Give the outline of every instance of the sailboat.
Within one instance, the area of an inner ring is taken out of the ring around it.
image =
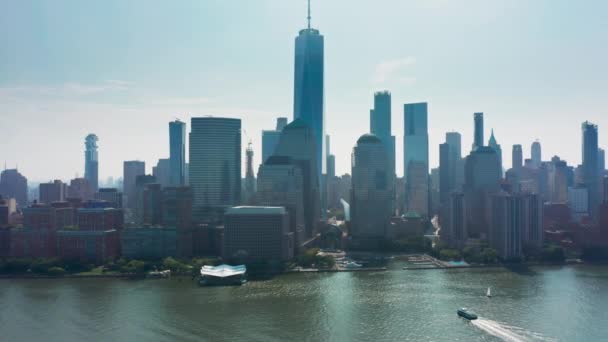
[[[491,289],[489,286],[487,290],[486,296],[490,298],[491,296],[492,298]]]

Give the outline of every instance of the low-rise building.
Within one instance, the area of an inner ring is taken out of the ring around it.
[[[156,260],[171,256],[177,256],[177,229],[173,228],[128,228],[121,231],[121,246],[122,256],[127,258],[134,259]]]

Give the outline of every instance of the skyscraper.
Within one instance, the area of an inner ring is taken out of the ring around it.
[[[540,142],[537,140],[532,143],[531,148],[531,156],[532,164],[533,168],[539,168],[541,164],[542,160],[541,151],[541,146]]]
[[[376,92],[374,95],[374,108],[370,112],[370,133],[376,135],[382,142],[388,155],[391,170],[389,170],[390,174],[395,175],[395,138],[392,134],[391,123],[391,96],[390,92],[385,90],[385,91]]]
[[[325,135],[324,130],[324,38],[317,29],[311,28],[310,21],[310,1],[308,7],[308,28],[300,30],[299,35],[295,40],[294,86],[294,120],[300,118],[310,127],[314,135],[316,149],[315,153],[316,157],[317,178],[320,179],[323,172],[323,166],[325,162],[324,151],[324,139]]]
[[[496,156],[496,152],[492,147],[477,147],[466,159],[465,166],[465,181],[464,190],[467,213],[467,225],[470,236],[483,238],[487,233],[489,223],[487,219],[489,207],[489,196],[500,191],[500,173],[498,159]]]
[[[171,163],[170,159],[159,159],[156,166],[152,167],[152,173],[156,178],[158,183],[163,187],[167,187],[171,185]]]
[[[464,183],[464,160],[462,157],[461,138],[461,134],[457,132],[447,132],[445,136],[446,142],[450,147],[450,164],[453,169],[453,177],[451,187],[454,190],[458,191],[462,191],[462,187]]]
[[[488,146],[492,148],[496,151],[496,155],[499,163],[499,168],[501,176],[502,178],[502,169],[503,171],[502,164],[502,150],[500,144],[498,144],[496,138],[495,138],[493,129],[492,128],[491,135],[491,136],[488,143]]]
[[[241,186],[241,119],[205,117],[192,118],[189,140],[189,181],[194,193],[193,212],[196,219],[215,219],[228,207],[240,204]]]
[[[490,237],[490,245],[496,250],[502,259],[516,259],[522,257],[522,237],[523,233],[522,206],[522,198],[519,196],[514,196],[504,193],[493,195],[491,201],[492,205],[491,214]]]
[[[378,247],[380,241],[387,237],[389,231],[390,219],[392,215],[390,203],[392,199],[392,179],[389,175],[390,162],[387,157],[382,141],[373,134],[365,134],[358,139],[357,144],[353,150],[352,163],[351,215],[353,246],[363,248]]]
[[[414,210],[423,216],[429,213],[428,207],[429,189],[428,169],[429,165],[428,132],[428,108],[427,103],[404,104],[404,178],[406,182],[405,203],[406,210]],[[416,170],[416,174],[410,176],[410,170]],[[428,204],[423,204],[425,197]]]
[[[582,125],[582,155],[583,181],[585,186],[588,190],[588,207],[591,218],[595,220],[598,209],[600,203],[599,198],[600,194],[598,169],[598,126],[586,121]]]
[[[411,161],[415,161],[424,162],[427,166],[427,175],[428,173],[428,157],[429,153],[428,146],[428,111],[427,103],[404,104],[404,178],[407,179],[408,165]]]
[[[185,184],[185,166],[186,158],[185,154],[186,136],[186,123],[176,120],[169,123],[170,151],[169,164],[170,162],[170,185],[175,186],[181,186]]]
[[[461,146],[461,134],[457,132],[447,132],[445,135],[446,142],[451,148],[452,154],[454,159],[461,159],[462,157]]]
[[[477,113],[474,113],[474,138],[473,149],[484,146],[484,120],[482,111]]]
[[[125,207],[135,211],[136,208],[137,197],[136,194],[136,182],[137,176],[145,175],[145,162],[141,161],[123,161],[123,193],[126,198],[126,203]]]
[[[317,172],[315,153],[316,151],[316,138],[308,125],[301,119],[296,119],[283,129],[279,143],[275,151],[275,156],[289,157],[294,165],[298,166],[301,170],[303,181],[304,209],[304,215],[306,231],[307,236],[312,236],[315,231],[316,223],[320,216],[320,184]]]
[[[523,157],[522,146],[518,144],[514,145],[513,144],[512,153],[512,168],[515,170],[519,170],[522,168],[523,164]]]
[[[454,175],[454,166],[451,159],[451,147],[448,143],[444,143],[439,145],[439,156],[440,154],[439,169],[440,172],[439,177],[439,183],[440,205],[442,208],[446,208],[450,197],[449,196],[453,189]]]
[[[600,178],[601,179],[603,179],[606,167],[605,162],[605,153],[604,149],[600,148],[598,148],[598,170]]]
[[[283,117],[277,118],[276,126],[275,130],[262,130],[262,163],[264,163],[269,157],[273,155],[280,138],[281,132],[287,124],[287,118]]]
[[[22,208],[27,206],[28,202],[28,197],[27,178],[22,175],[17,169],[5,169],[0,175],[0,194],[5,198],[15,198],[18,207]]]
[[[98,148],[97,144],[98,138],[95,134],[89,134],[85,139],[85,179],[87,179],[94,193],[98,190]]]
[[[255,177],[253,169],[253,158],[254,154],[253,147],[250,141],[246,150],[246,165],[245,188],[245,201],[248,202],[255,193]]]
[[[50,204],[54,202],[64,201],[66,197],[67,193],[67,185],[60,180],[54,180],[53,182],[45,183],[41,183],[39,186],[39,201],[42,203]]]

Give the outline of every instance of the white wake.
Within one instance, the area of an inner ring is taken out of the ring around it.
[[[470,321],[473,325],[489,334],[508,342],[516,342],[539,341],[556,341],[555,339],[549,338],[541,334],[528,331],[524,329],[507,325],[502,323],[486,319],[480,317],[480,318]]]

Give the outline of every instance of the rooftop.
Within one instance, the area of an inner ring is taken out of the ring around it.
[[[366,143],[381,143],[381,141],[376,135],[368,133],[363,135],[357,140],[357,144]]]

